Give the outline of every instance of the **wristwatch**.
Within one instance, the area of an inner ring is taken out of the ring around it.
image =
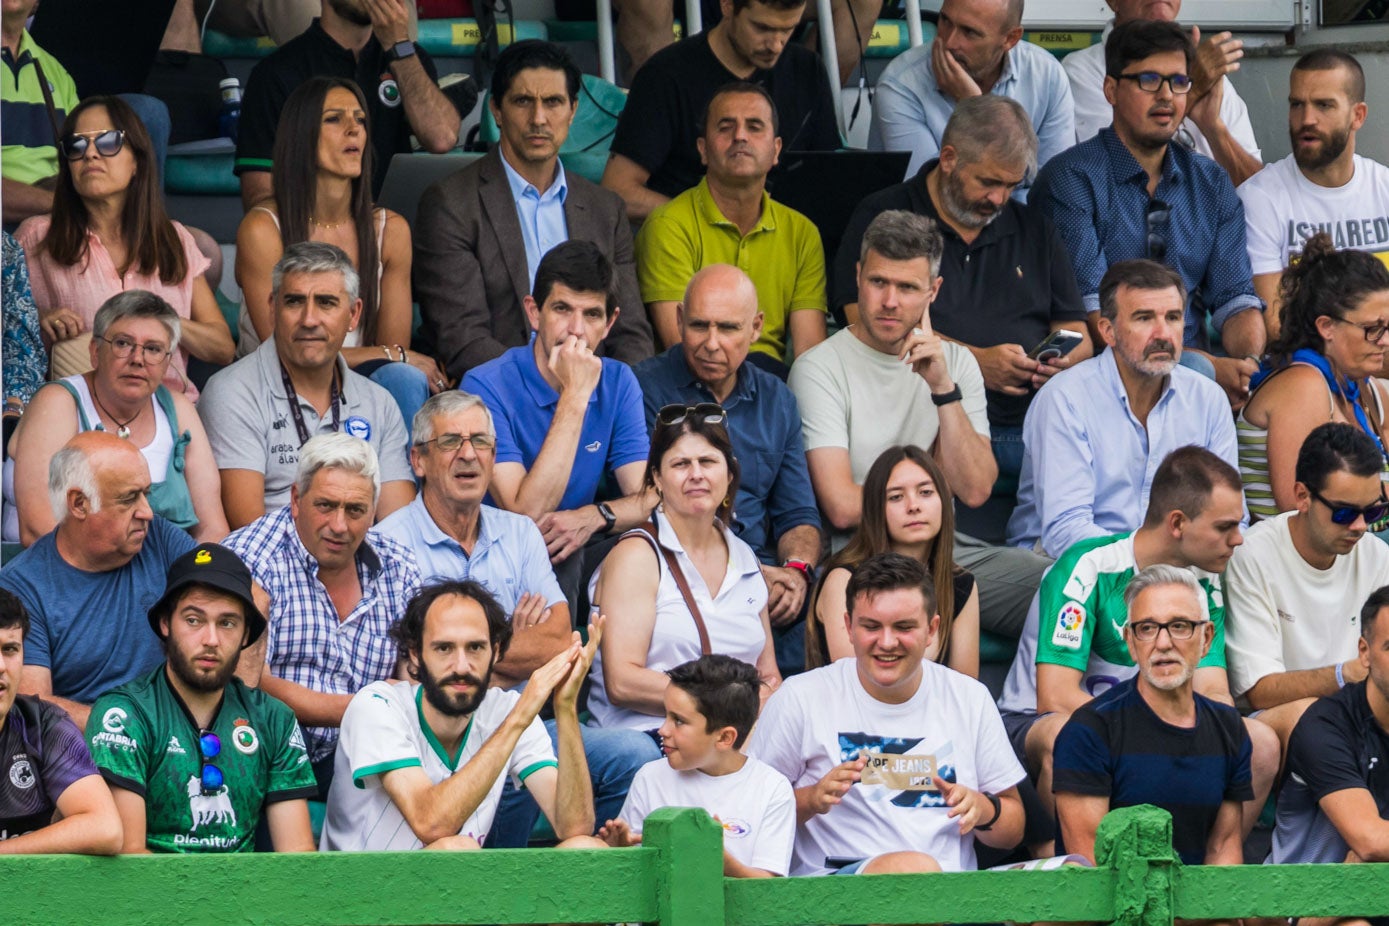
[[[391,61],[397,61],[406,58],[412,57],[416,55],[416,47],[412,41],[406,39],[392,45],[388,53]]]
[[[605,523],[604,528],[604,533],[611,533],[615,527],[617,522],[617,517],[610,506],[607,502],[597,502],[596,507],[600,515],[603,519]]]
[[[801,573],[807,582],[808,587],[814,585],[814,567],[809,563],[803,560],[796,558],[789,558],[781,565],[785,568],[793,569]]]
[[[987,792],[980,792],[985,798],[989,800],[993,807],[994,813],[987,823],[982,824],[978,824],[973,828],[977,831],[990,831],[1001,815],[1001,800],[997,795]]]
[[[933,392],[931,395],[931,401],[937,407],[941,407],[956,402],[962,401],[962,391],[957,383],[950,391],[938,394]]]

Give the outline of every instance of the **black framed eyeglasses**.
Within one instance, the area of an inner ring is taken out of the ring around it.
[[[433,443],[441,452],[452,453],[460,449],[465,442],[469,443],[478,454],[495,450],[496,440],[492,435],[482,432],[466,435],[455,433],[446,433],[429,440],[417,442],[416,446],[425,446]]]
[[[222,770],[212,761],[220,755],[221,749],[220,737],[210,730],[203,729],[199,734],[199,745],[201,756],[201,765],[200,782],[202,794],[207,795],[218,791],[224,786],[225,780]]]
[[[121,336],[110,338],[93,335],[94,339],[108,344],[114,356],[121,360],[130,357],[137,347],[141,350],[143,358],[150,364],[158,364],[170,356],[172,352],[165,346],[157,344],[145,344],[141,345],[131,339]]]
[[[76,134],[68,135],[60,141],[60,147],[65,158],[71,161],[80,160],[85,157],[89,147],[94,144],[98,154],[105,158],[114,157],[122,150],[126,134],[124,130],[111,129],[91,136]]]
[[[1389,324],[1382,320],[1369,323],[1357,323],[1343,318],[1327,315],[1332,321],[1360,328],[1364,335],[1366,342],[1377,343],[1389,330]]]
[[[694,405],[673,404],[664,406],[657,412],[657,423],[662,426],[672,426],[677,425],[692,417],[707,424],[726,424],[727,414],[724,408],[716,403],[699,403]]]
[[[1134,81],[1142,91],[1150,93],[1157,93],[1165,82],[1174,95],[1184,95],[1192,91],[1193,81],[1189,75],[1178,73],[1164,75],[1157,72],[1147,71],[1131,74],[1123,73],[1114,75],[1116,79]]]
[[[1161,263],[1165,262],[1170,222],[1170,207],[1163,200],[1153,199],[1149,202],[1146,214],[1146,255],[1148,259]]]
[[[1378,523],[1389,511],[1389,500],[1382,495],[1377,501],[1363,508],[1342,503],[1333,502],[1325,498],[1318,492],[1309,488],[1309,492],[1312,498],[1330,509],[1330,517],[1333,523],[1340,526],[1348,526],[1354,523],[1358,518],[1363,517],[1367,525]]]
[[[1130,623],[1128,627],[1135,638],[1142,642],[1153,642],[1158,636],[1164,629],[1173,641],[1183,641],[1191,639],[1199,627],[1211,622],[1204,620],[1193,620],[1180,618],[1165,622],[1150,620],[1142,620]]]

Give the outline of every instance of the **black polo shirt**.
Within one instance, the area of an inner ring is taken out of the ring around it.
[[[379,196],[392,155],[398,152],[409,152],[411,130],[396,81],[389,71],[389,56],[373,34],[358,56],[337,43],[322,28],[319,20],[315,18],[307,30],[258,63],[250,74],[244,93],[234,171],[238,175],[247,170],[271,170],[274,143],[281,111],[286,100],[301,83],[317,75],[355,80],[366,96],[373,147],[373,198]],[[427,53],[416,44],[416,51],[429,77],[437,79],[437,71]]]
[[[611,152],[626,156],[650,172],[647,188],[671,198],[698,184],[705,172],[695,144],[701,133],[699,123],[710,100],[722,86],[740,79],[728,70],[710,48],[706,31],[668,46],[652,56],[635,77],[611,145]],[[747,79],[764,87],[776,103],[783,151],[836,150],[841,146],[827,75],[817,54],[795,43],[787,45],[772,69],[758,69]]]
[[[1041,211],[1009,199],[1001,213],[969,245],[941,218],[928,192],[925,177],[939,162],[935,158],[924,165],[915,177],[865,198],[855,210],[846,228],[834,262],[831,305],[843,321],[842,306],[857,301],[856,265],[864,233],[875,216],[887,210],[905,210],[935,219],[945,241],[941,266],[942,286],[929,311],[934,331],[977,348],[1013,343],[1029,350],[1048,336],[1054,322],[1084,321],[1087,316],[1075,279],[1073,268],[1061,237]],[[1033,394],[1014,396],[988,390],[986,394],[989,424],[1002,427],[1020,427]]]

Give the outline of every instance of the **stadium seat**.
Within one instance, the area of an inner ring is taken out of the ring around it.
[[[420,21],[418,44],[435,58],[460,57],[473,57],[482,38],[481,29],[475,19],[439,19]],[[512,25],[508,23],[497,23],[499,45],[508,45],[517,40],[532,39],[548,39],[548,33],[545,23],[540,21],[518,20]]]
[[[596,76],[585,74],[576,115],[568,137],[561,151],[561,158],[566,168],[596,183],[600,181],[607,159],[609,146],[616,129],[618,119],[627,101],[626,93],[615,85]],[[484,95],[478,140],[490,147],[499,140],[499,131]]]

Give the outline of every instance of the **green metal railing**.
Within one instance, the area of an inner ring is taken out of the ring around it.
[[[643,847],[610,851],[497,850],[471,853],[388,853],[216,856],[143,856],[106,859],[60,856],[0,858],[0,916],[6,924],[149,926],[240,923],[285,926],[659,922],[668,926],[804,926],[815,924],[1046,921],[1114,922],[1126,926],[1165,926],[1175,918],[1222,919],[1250,916],[1389,916],[1389,865],[1183,867],[1171,851],[1171,818],[1154,807],[1115,810],[1102,822],[1096,849],[1100,867],[946,874],[739,880],[722,877],[722,830],[702,811],[665,809],[646,819]]]

